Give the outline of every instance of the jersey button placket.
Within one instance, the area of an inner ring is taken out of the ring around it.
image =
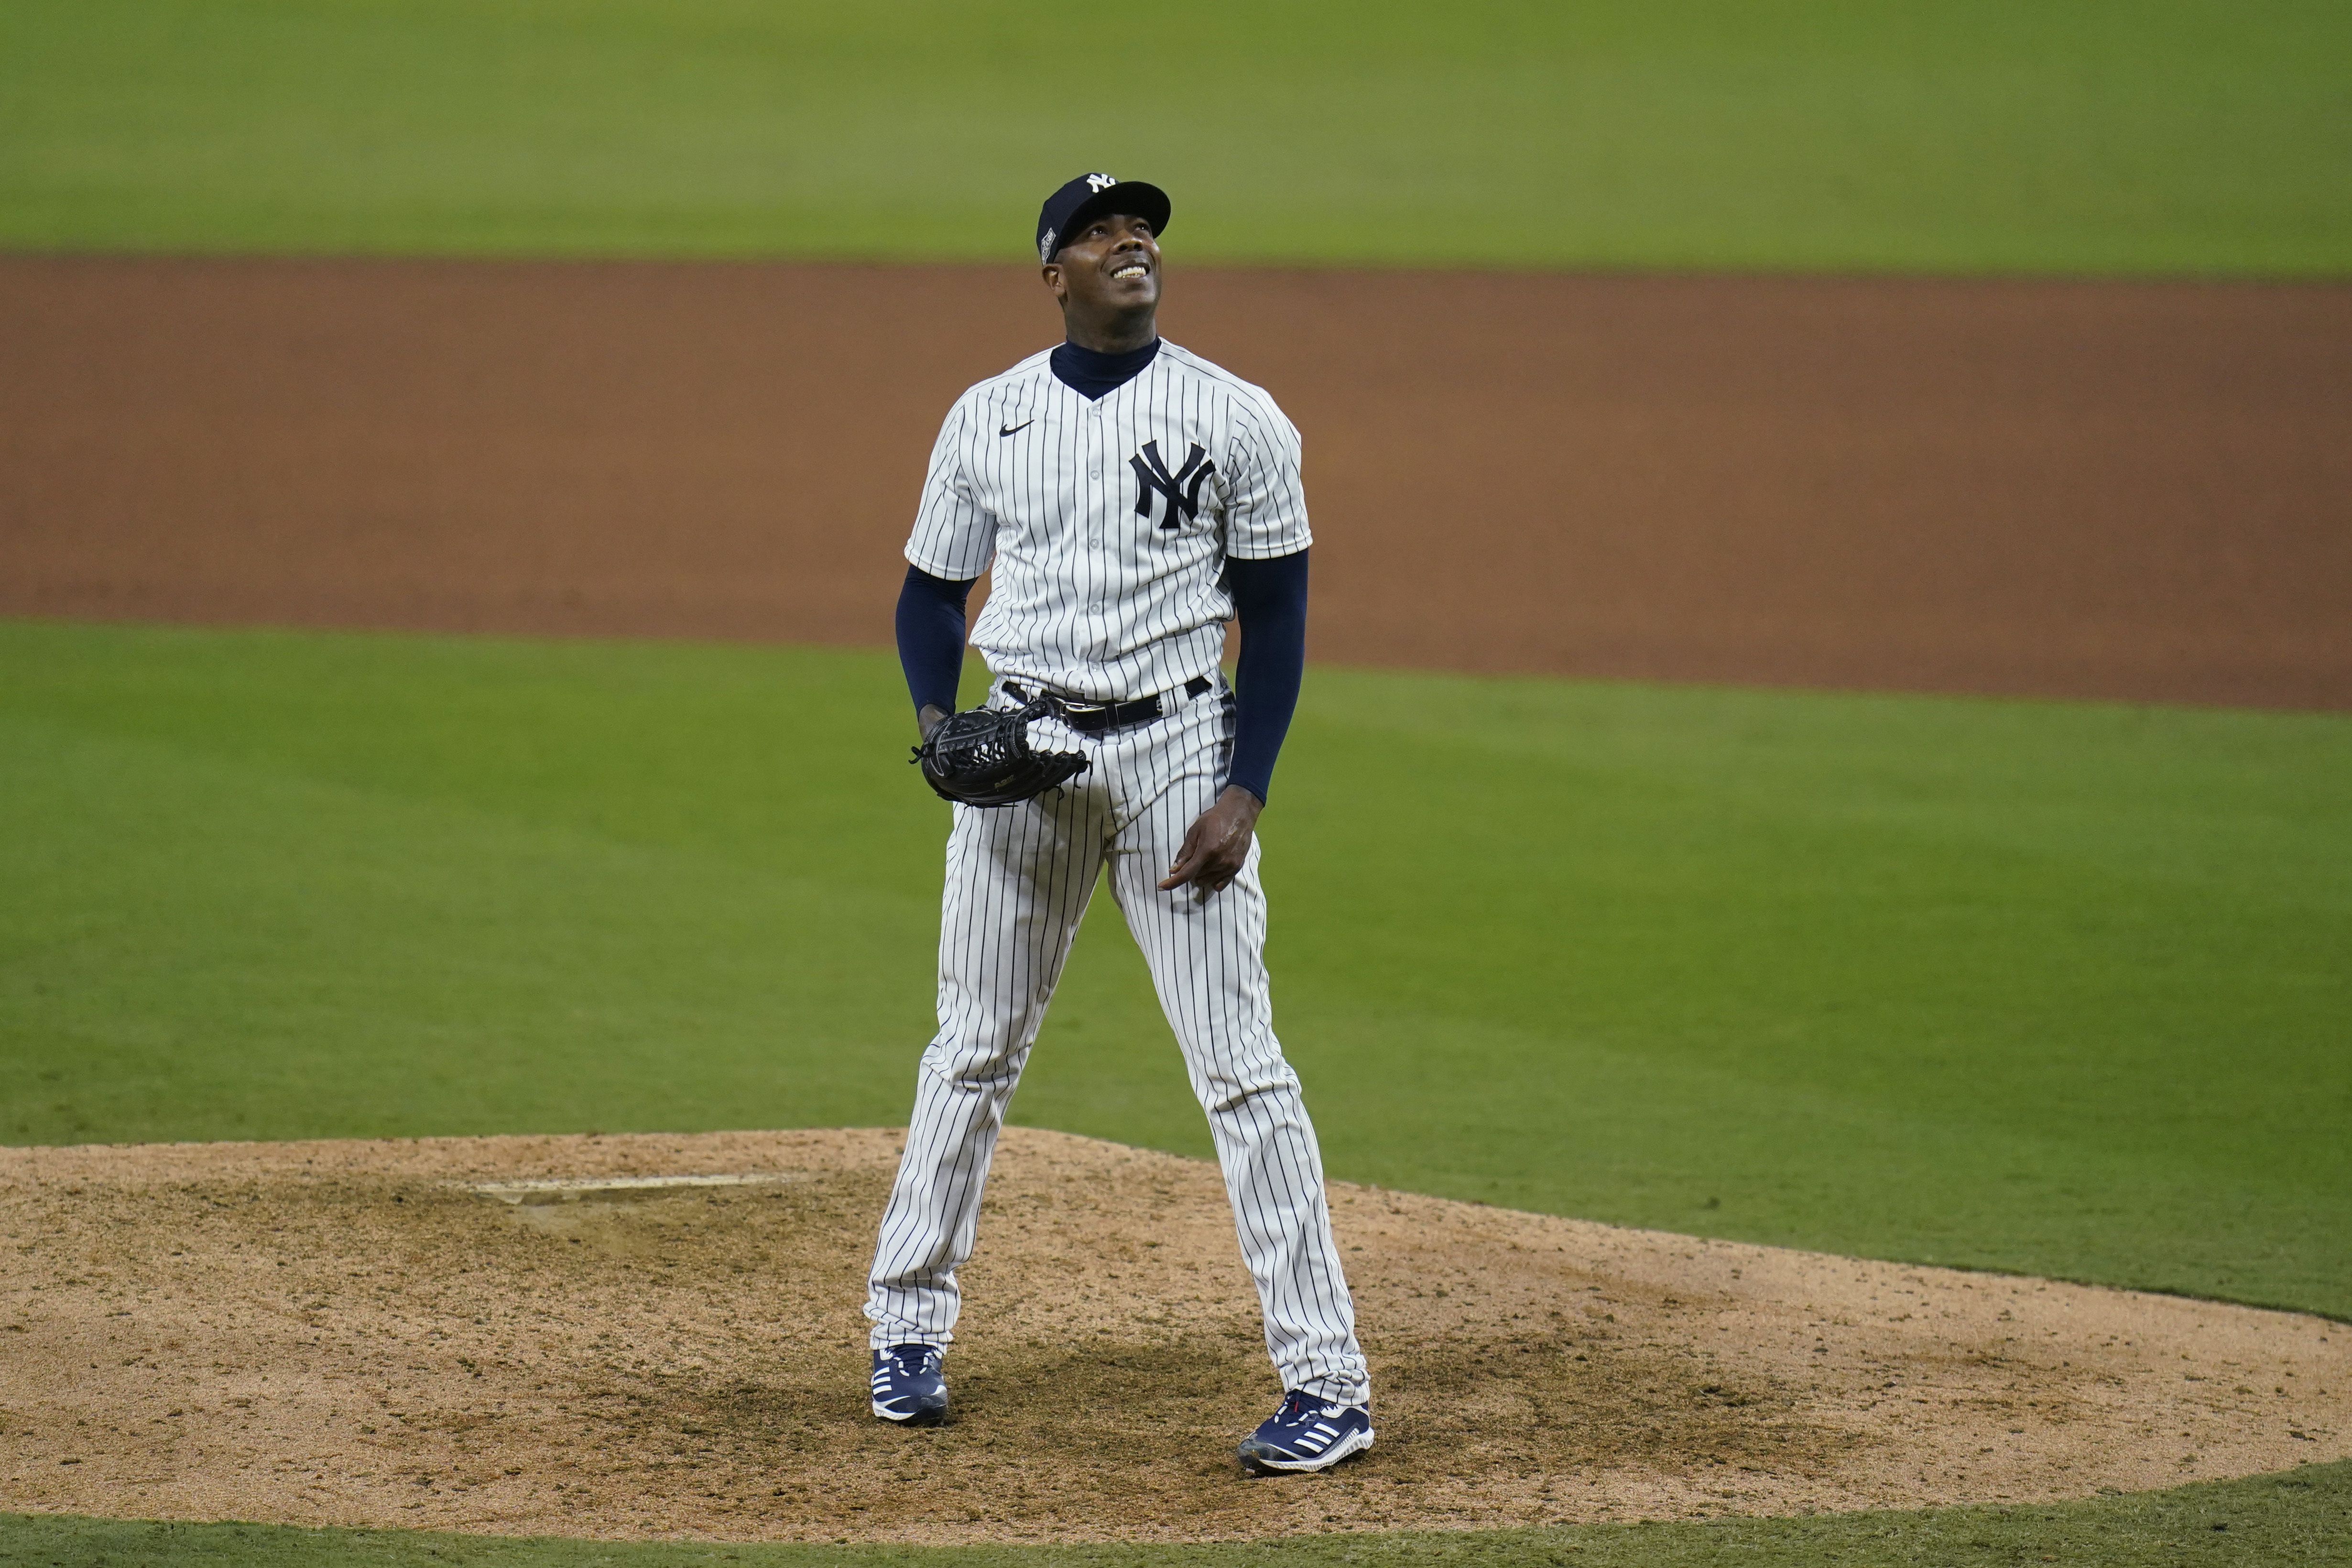
[[[1088,456],[1093,479],[1087,504],[1088,531],[1093,547],[1098,551],[1107,549],[1106,531],[1101,525],[1108,510],[1105,489],[1105,439],[1101,401],[1089,405]]]

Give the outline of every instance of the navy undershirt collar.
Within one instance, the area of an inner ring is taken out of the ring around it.
[[[1144,347],[1118,354],[1093,351],[1067,342],[1051,351],[1050,369],[1060,381],[1090,400],[1097,400],[1143,372],[1155,359],[1162,342],[1156,337]]]

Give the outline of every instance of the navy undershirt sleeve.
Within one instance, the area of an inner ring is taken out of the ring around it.
[[[917,711],[933,705],[949,713],[955,711],[967,635],[966,605],[974,580],[961,581],[939,578],[909,565],[896,609],[896,638],[904,672]]]
[[[1266,560],[1228,560],[1226,579],[1242,627],[1242,647],[1236,674],[1237,731],[1230,783],[1245,789],[1265,804],[1276,759],[1295,710],[1303,679],[1308,580],[1308,551]]]

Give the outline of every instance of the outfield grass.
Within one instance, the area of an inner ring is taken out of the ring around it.
[[[1687,0],[1193,3],[1133,21],[988,0],[884,0],[854,7],[794,0],[16,0],[0,10],[0,246],[37,249],[1020,258],[1043,193],[1080,169],[1107,166],[1171,184],[1185,257],[1285,262],[2341,276],[2352,268],[2352,9],[2327,0]]]
[[[2116,1568],[2282,1568],[2352,1562],[2352,1462],[2237,1480],[2063,1505],[1445,1534],[1338,1535],[1201,1546],[924,1549],[869,1546],[757,1546],[498,1540],[418,1532],[317,1531],[244,1525],[189,1525],[0,1514],[0,1563],[54,1568],[128,1568],[219,1562],[259,1568],[678,1568],[735,1562],[754,1568],[1311,1568],[1334,1563],[1381,1568],[1426,1563],[1465,1568],[1573,1564],[1582,1568],[1990,1568],[2054,1562]]]
[[[1278,1017],[1340,1176],[1458,1197],[1729,1237],[2181,1290],[2352,1316],[2352,718],[1315,670],[1265,823]],[[20,1142],[897,1123],[929,1019],[943,808],[902,764],[908,724],[894,660],[883,652],[110,627],[0,622],[0,1139]],[[1203,1155],[1207,1138],[1134,952],[1108,902],[1096,910],[1014,1111],[1020,1121]]]

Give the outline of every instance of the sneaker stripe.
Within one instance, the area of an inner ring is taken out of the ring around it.
[[[1261,1475],[1276,1471],[1318,1471],[1371,1446],[1372,1435],[1368,1410],[1360,1407],[1333,1405],[1299,1397],[1295,1390],[1276,1413],[1242,1447],[1243,1467]]]

